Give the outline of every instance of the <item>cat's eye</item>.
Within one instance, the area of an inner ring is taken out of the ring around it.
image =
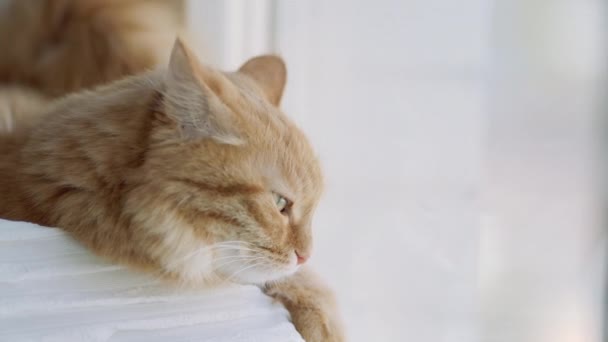
[[[277,208],[281,213],[286,214],[288,210],[289,204],[289,200],[288,200],[284,197],[280,195],[275,193],[274,195],[275,199],[275,203],[277,207]]]

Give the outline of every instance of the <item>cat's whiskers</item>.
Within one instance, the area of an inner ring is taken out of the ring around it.
[[[257,250],[249,248],[238,247],[234,246],[217,246],[219,247],[214,247],[219,251],[226,251],[224,250],[233,251],[242,251],[246,252],[248,251],[253,252],[257,252]]]
[[[164,275],[170,272],[174,272],[176,268],[183,265],[192,259],[199,256],[203,253],[209,253],[209,259],[212,260],[212,256],[215,252],[220,251],[224,251],[228,250],[233,251],[244,251],[245,249],[238,247],[218,246],[214,244],[209,246],[203,247],[195,250],[165,265],[165,270]],[[235,255],[229,257],[237,257],[245,259],[250,256],[244,255]],[[220,258],[222,259],[228,257],[228,256]],[[250,248],[245,250],[251,250]]]
[[[169,269],[173,269],[175,266],[179,266],[184,263],[188,261],[194,257],[199,255],[201,253],[206,252],[212,250],[212,246],[207,246],[202,248],[193,251],[183,256],[176,260],[174,260],[166,265],[165,264],[165,268]]]
[[[258,257],[259,256],[249,255],[228,255],[230,256],[225,256],[218,258],[214,259],[214,261],[218,261],[228,259],[249,259]]]
[[[240,240],[226,240],[228,241],[224,241],[213,243],[213,245],[231,244],[240,244],[251,245],[251,243],[246,241]]]
[[[238,258],[227,261],[220,264],[215,267],[216,271],[217,270],[228,265],[241,261],[246,263],[246,264],[257,260],[264,259],[264,257],[258,256],[256,257]]]
[[[235,245],[227,245],[227,243],[245,243],[238,241],[230,241],[228,242],[224,242],[216,243],[197,249],[170,263],[166,265],[166,268],[172,268],[187,261],[201,253],[209,251],[211,255],[216,250],[222,250],[231,249],[237,251],[245,250],[255,251],[251,249],[246,249],[242,247]]]
[[[247,247],[250,246],[254,246],[253,244],[241,241],[229,241],[225,242],[219,242],[212,245],[218,248],[223,247],[233,248],[243,250],[256,251],[253,249]]]
[[[214,250],[213,249],[212,246],[208,246],[198,249],[187,254],[179,259],[172,262],[166,265],[157,272],[157,277],[154,279],[157,281],[167,277],[175,278],[183,285],[189,284],[192,279],[184,279],[177,268],[181,266],[202,253]],[[205,278],[212,276],[215,276],[212,271],[208,274],[200,274]]]
[[[267,261],[265,260],[260,261],[262,262],[258,262],[251,265],[246,266],[232,273],[229,277],[225,279],[223,283],[226,283],[232,281],[232,280],[236,275],[241,273],[245,271],[254,267],[256,267],[267,264]]]
[[[196,249],[165,265],[163,269],[159,270],[156,280],[160,280],[167,276],[176,277],[181,282],[188,284],[191,280],[195,280],[196,276],[191,279],[183,278],[179,269],[191,260],[199,256],[204,253],[208,253],[209,262],[218,263],[213,266],[212,271],[205,275],[201,272],[200,276],[203,278],[210,276],[216,277],[216,280],[223,278],[222,285],[234,279],[237,275],[249,269],[256,267],[270,268],[269,262],[267,256],[254,255],[246,252],[259,252],[261,251],[248,247],[255,247],[252,243],[241,241],[223,241]],[[239,262],[244,263],[242,267],[233,272],[226,278],[217,273],[220,269]],[[212,257],[218,253],[223,253],[217,258]],[[236,255],[224,255],[227,253],[236,253]]]

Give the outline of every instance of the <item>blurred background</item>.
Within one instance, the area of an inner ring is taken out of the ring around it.
[[[350,341],[478,341],[591,342],[608,340],[605,333],[606,228],[603,224],[604,154],[602,127],[606,128],[607,5],[602,0],[377,0],[292,1],[264,0],[185,0],[188,25],[200,39],[205,61],[230,70],[257,53],[280,53],[288,62],[289,78],[283,108],[306,131],[318,151],[326,172],[327,190],[315,220],[316,249],[311,263],[338,293]]]

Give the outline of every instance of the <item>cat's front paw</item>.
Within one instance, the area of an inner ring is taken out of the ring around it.
[[[343,342],[345,339],[340,322],[328,311],[321,308],[292,308],[291,310],[292,321],[298,331],[306,342]]]
[[[305,268],[293,275],[281,281],[268,284],[263,288],[266,294],[280,301],[288,310],[294,325],[306,342],[341,342],[346,340],[340,317],[333,293],[309,269]]]

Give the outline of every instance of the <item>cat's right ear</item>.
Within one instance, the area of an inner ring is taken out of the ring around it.
[[[221,73],[200,63],[192,51],[178,37],[173,48],[165,80],[164,101],[166,114],[177,122],[180,135],[185,138],[208,138],[223,143],[236,145],[241,143],[240,139],[234,124],[234,113],[220,99],[216,94],[224,94],[233,90],[229,80]]]

